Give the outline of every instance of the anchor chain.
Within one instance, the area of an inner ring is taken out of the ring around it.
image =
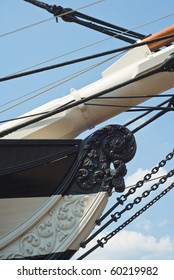
[[[158,201],[171,190],[174,188],[174,183],[171,184],[171,185],[164,190],[152,200],[148,203],[142,208],[138,211],[125,222],[104,237],[100,238],[102,239],[97,240],[97,244],[94,246],[84,254],[78,258],[78,260],[82,260],[85,257],[91,253],[99,247],[101,247],[103,248],[106,243],[118,233],[122,230],[133,221],[147,210],[152,206]],[[174,170],[173,170],[168,173],[172,172],[174,175]]]
[[[140,188],[147,182],[151,179],[152,175],[156,175],[154,174],[158,173],[159,169],[165,166],[167,162],[174,158],[174,154],[174,148],[173,151],[166,155],[165,159],[161,160],[158,165],[152,168],[150,173],[148,173],[144,176],[143,180],[139,180],[134,187],[131,187],[127,193],[122,195],[119,197],[117,197],[117,202],[103,215],[100,219],[96,220],[96,224],[99,225],[100,225],[103,220],[115,209],[120,205],[123,205],[124,203],[130,195],[134,194],[138,188]]]
[[[139,204],[142,200],[143,199],[148,197],[151,193],[152,192],[158,189],[160,185],[165,183],[170,177],[174,176],[174,169],[170,171],[169,170],[168,174],[163,176],[158,182],[158,183],[153,184],[150,189],[143,192],[141,196],[136,197],[133,201],[133,202],[126,205],[123,210],[115,212],[115,213],[111,215],[111,218],[92,235],[84,242],[81,243],[81,247],[84,248],[85,248],[87,244],[93,240],[96,236],[113,222],[117,222],[122,216],[124,212],[131,210],[135,205]]]

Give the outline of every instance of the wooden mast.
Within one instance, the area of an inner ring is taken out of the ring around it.
[[[174,25],[171,26],[166,28],[160,31],[149,36],[142,40],[143,41],[151,40],[165,36],[169,35],[173,35],[174,36]],[[174,43],[174,37],[173,38],[165,39],[157,42],[151,43],[148,44],[148,48],[149,47],[151,51],[155,51],[164,46],[170,45],[173,41]]]

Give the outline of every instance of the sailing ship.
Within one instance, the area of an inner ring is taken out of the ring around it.
[[[47,103],[21,116],[12,122],[8,122],[2,125],[0,131],[0,149],[1,153],[0,166],[0,186],[1,208],[0,233],[1,237],[0,252],[1,259],[70,259],[84,243],[96,225],[96,221],[100,218],[114,189],[118,193],[124,192],[125,186],[124,178],[127,172],[126,163],[133,159],[136,152],[136,144],[134,133],[124,126],[118,125],[108,125],[94,132],[83,140],[75,139],[81,133],[139,104],[144,101],[169,89],[174,87],[174,36],[174,25],[153,35],[145,36],[141,34],[122,29],[118,31],[117,36],[113,31],[116,26],[109,24],[109,28],[100,27],[106,23],[70,9],[64,9],[57,5],[52,6],[39,1],[29,0],[25,1],[45,9],[54,15],[56,19],[60,16],[63,20],[84,25],[84,21],[79,18],[96,22],[98,24],[85,23],[88,28],[96,29],[100,32],[126,40],[132,44],[127,47],[127,52],[102,73],[101,79],[78,90],[72,89],[70,94]],[[9,76],[0,79],[1,82],[20,77],[24,75],[20,73]],[[171,97],[166,108],[170,109],[174,105]],[[26,75],[34,74],[35,71],[27,71]],[[100,99],[100,106],[96,105]],[[161,114],[167,113],[165,109]],[[49,69],[39,69],[44,71]]]

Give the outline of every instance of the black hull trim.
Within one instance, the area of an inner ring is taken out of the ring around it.
[[[33,140],[29,141],[23,140],[0,140],[0,147],[1,156],[0,163],[0,199],[9,198],[45,197],[49,197],[54,194],[62,194],[66,188],[61,188],[63,182],[73,168],[77,159],[81,144],[81,140],[54,140],[50,141],[44,140]]]
[[[132,159],[136,151],[136,143],[133,135],[126,127],[117,125],[107,126],[99,130],[92,134],[84,140],[6,140],[0,140],[0,199],[11,198],[38,197],[49,197],[53,195],[73,195],[95,193],[102,191],[106,191],[111,194],[113,186],[117,192],[123,192],[125,188],[124,180],[123,178],[126,174],[126,168],[125,164]],[[112,162],[114,169],[110,168]]]
[[[56,252],[51,254],[43,255],[34,256],[30,257],[25,257],[17,260],[70,260],[72,257],[77,251],[75,250],[68,250],[64,252]]]

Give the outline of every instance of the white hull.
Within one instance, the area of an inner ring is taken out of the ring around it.
[[[30,258],[37,257],[41,259],[44,256],[48,256],[53,253],[62,253],[68,251],[68,250],[76,252],[80,243],[85,240],[94,227],[96,219],[101,215],[108,199],[108,195],[102,192],[97,194],[81,195],[53,196],[40,206],[40,198],[37,198],[39,207],[35,212],[33,206],[36,207],[36,200],[29,199],[30,205],[22,210],[26,213],[21,215],[19,213],[16,217],[16,224],[14,227],[14,222],[11,218],[11,212],[8,218],[8,212],[1,222],[1,226],[5,227],[5,223],[11,224],[11,229],[2,235],[1,231],[0,254],[0,259],[23,258]],[[24,202],[23,199],[13,199],[13,204],[19,204],[15,211],[20,208]],[[9,209],[8,201],[3,200],[3,206],[7,209]],[[30,212],[34,213],[30,216],[26,217],[28,208],[30,208]]]

